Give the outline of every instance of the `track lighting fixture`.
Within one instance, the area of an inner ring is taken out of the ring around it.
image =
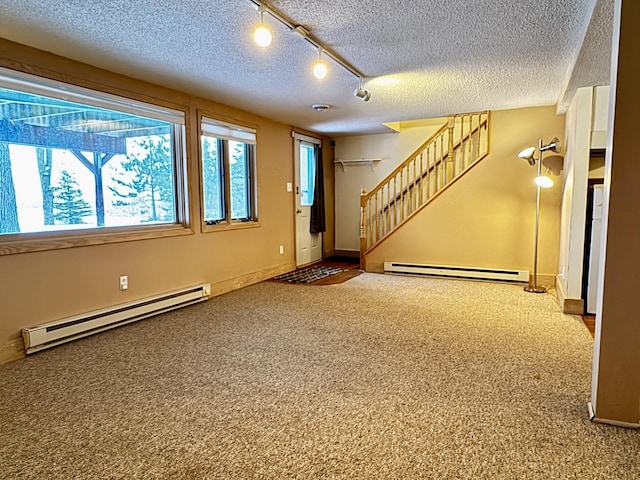
[[[313,73],[316,78],[321,79],[325,78],[327,74],[328,69],[327,65],[321,58],[322,49],[318,47],[318,58],[316,62],[313,67]]]
[[[315,77],[321,79],[325,77],[328,71],[328,66],[326,62],[320,59],[323,52],[325,57],[329,57],[335,62],[357,78],[359,81],[359,87],[354,92],[354,96],[361,99],[362,101],[367,102],[371,99],[371,92],[362,88],[362,82],[365,76],[338,54],[326,46],[321,42],[304,27],[298,24],[281,12],[262,0],[249,0],[258,7],[260,14],[260,24],[254,32],[254,38],[257,44],[263,47],[270,45],[272,38],[271,32],[264,24],[264,13],[268,13],[269,15],[292,31],[298,34],[306,41],[315,47],[318,51],[318,61],[314,64],[313,73]]]
[[[259,26],[255,29],[254,34],[254,39],[257,45],[264,48],[269,46],[272,42],[272,35],[270,30],[265,26],[264,21],[264,16],[265,8],[263,5],[259,5],[260,22]]]

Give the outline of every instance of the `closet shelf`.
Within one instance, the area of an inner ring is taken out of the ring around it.
[[[371,170],[374,171],[376,166],[378,162],[383,160],[380,158],[363,158],[359,159],[340,159],[334,160],[334,164],[340,164],[345,172],[345,166],[360,166],[367,165],[371,166]]]

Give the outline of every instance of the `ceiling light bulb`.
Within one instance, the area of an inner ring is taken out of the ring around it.
[[[257,45],[263,48],[269,46],[272,42],[272,35],[269,29],[262,23],[254,32],[254,39]]]
[[[547,176],[541,175],[542,176],[537,176],[534,180],[535,184],[543,188],[548,188],[552,187],[554,182],[551,178]]]
[[[316,78],[321,79],[325,78],[327,74],[328,69],[326,63],[322,62],[324,61],[319,60],[314,64],[313,69],[313,73]]]

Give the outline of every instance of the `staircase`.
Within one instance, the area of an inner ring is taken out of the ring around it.
[[[489,154],[490,122],[490,111],[449,116],[446,123],[369,193],[362,189],[361,194],[360,255],[360,268],[366,270],[366,254],[390,236],[393,232],[421,210],[481,160]]]

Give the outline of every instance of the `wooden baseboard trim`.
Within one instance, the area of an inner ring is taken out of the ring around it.
[[[604,419],[596,417],[595,411],[592,402],[588,402],[587,407],[588,407],[589,417],[592,422],[604,424],[619,427],[633,429],[640,429],[640,423],[635,423],[613,420],[608,419]]]
[[[581,299],[573,299],[565,298],[562,305],[563,313],[567,314],[582,315],[584,314],[584,301]]]
[[[547,288],[552,288],[555,284],[556,276],[552,275],[538,274],[538,284]]]
[[[269,267],[261,270],[215,283],[211,282],[211,297],[217,296],[235,290],[266,280],[278,275],[290,272],[296,269],[296,265],[294,261],[289,263],[273,267]]]
[[[640,429],[640,424],[620,421],[607,419],[603,419],[596,417],[592,418],[592,422],[596,423],[625,428],[632,429]]]
[[[16,338],[18,339],[13,339],[6,342],[0,346],[0,365],[24,358],[26,355],[22,338]]]
[[[330,256],[335,256],[351,258],[359,258],[360,256],[360,252],[356,250],[333,250]]]
[[[584,315],[584,301],[581,299],[577,299],[567,298],[561,281],[558,275],[556,278],[555,283],[556,289],[558,302],[564,314]]]

